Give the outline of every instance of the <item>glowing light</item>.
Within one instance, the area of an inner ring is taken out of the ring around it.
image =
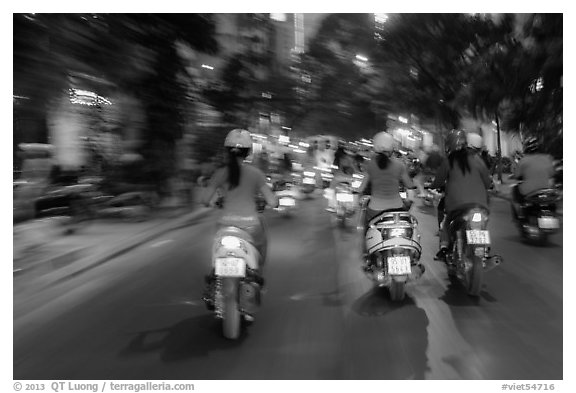
[[[381,24],[385,23],[388,19],[388,15],[384,13],[376,13],[374,14],[375,18],[375,22]]]
[[[406,235],[406,232],[404,228],[392,228],[390,231],[390,237],[401,237]]]
[[[215,67],[208,65],[204,64],[203,63],[201,67],[206,69],[213,70],[214,68]]]
[[[70,99],[70,103],[77,104],[89,106],[95,106],[101,104],[112,105],[112,102],[104,97],[100,96],[93,92],[84,90],[77,89],[71,88],[73,89],[69,89]]]
[[[361,61],[366,62],[368,61],[368,58],[364,56],[357,54],[356,57],[356,59]]]
[[[276,21],[283,22],[287,21],[287,17],[285,13],[271,13],[270,16],[271,19]]]
[[[308,148],[310,145],[308,143],[304,142],[299,142],[299,145],[302,147]]]
[[[240,239],[237,238],[232,236],[226,236],[221,239],[221,242],[222,246],[229,248],[241,248],[241,243]]]
[[[400,117],[399,115],[398,120],[401,122],[406,124],[408,123],[408,119],[401,116]]]

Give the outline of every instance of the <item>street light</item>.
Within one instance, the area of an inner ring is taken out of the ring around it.
[[[356,55],[356,59],[361,61],[366,62],[368,61],[368,58],[362,55],[358,54]]]

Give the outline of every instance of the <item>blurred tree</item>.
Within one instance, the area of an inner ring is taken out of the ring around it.
[[[308,50],[302,57],[297,71],[307,82],[299,89],[299,110],[294,112],[292,125],[293,129],[298,125],[309,133],[326,133],[348,138],[372,135],[378,127],[374,93],[372,87],[375,82],[373,67],[375,44],[373,36],[373,14],[331,14],[322,21],[317,33],[310,42]]]
[[[515,39],[521,43],[522,55],[519,61],[522,78],[518,78],[518,82],[511,98],[511,102],[508,107],[509,111],[506,121],[507,129],[527,135],[534,135],[540,137],[546,150],[557,157],[562,157],[563,133],[563,14],[531,14],[518,18]]]
[[[185,65],[176,50],[176,42],[184,43],[197,50],[213,52],[218,49],[214,36],[214,25],[209,16],[200,14],[14,14],[14,45],[15,93],[32,97],[38,111],[45,114],[47,103],[69,85],[69,76],[75,74],[84,74],[109,81],[119,90],[137,97],[143,103],[147,120],[144,135],[146,143],[141,149],[146,162],[140,168],[140,173],[133,174],[133,179],[163,183],[175,168],[171,158],[174,151],[174,141],[182,135],[183,123],[182,113],[186,103],[186,83],[190,83],[186,76]]]
[[[562,155],[562,14],[522,15],[505,14],[494,20],[488,19],[491,29],[491,35],[470,56],[467,72],[470,82],[462,89],[460,99],[476,117],[484,118],[496,121],[499,134],[501,126],[506,132],[536,135],[547,141],[545,147],[551,153],[557,156]]]
[[[204,90],[203,94],[216,109],[223,114],[223,122],[233,124],[239,127],[247,128],[255,123],[258,118],[258,114],[266,105],[267,98],[262,95],[270,92],[265,90],[266,86],[270,84],[273,57],[270,48],[269,37],[273,28],[271,21],[260,14],[238,14],[236,17],[240,32],[237,40],[238,50],[227,58],[219,81],[209,86]]]
[[[440,128],[458,128],[461,112],[456,99],[462,86],[466,83],[465,72],[467,65],[467,52],[488,33],[487,26],[479,19],[475,19],[463,14],[391,14],[379,33],[383,74],[386,80],[386,87],[383,92],[384,98],[391,110],[402,113],[413,113],[423,119],[435,119]]]

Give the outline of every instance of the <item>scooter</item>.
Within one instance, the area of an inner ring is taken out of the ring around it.
[[[489,218],[489,211],[481,205],[471,204],[463,209],[447,225],[450,236],[450,243],[446,257],[446,262],[449,276],[454,277],[461,281],[469,295],[475,297],[479,296],[483,286],[485,273],[500,265],[504,261],[500,255],[490,255],[491,238],[487,226]]]
[[[206,288],[203,299],[208,309],[214,312],[216,317],[222,320],[222,328],[223,336],[229,339],[237,339],[241,334],[242,320],[252,322],[261,304],[261,292],[264,281],[260,273],[264,257],[256,247],[253,237],[246,231],[238,227],[230,225],[219,229],[216,234],[212,248],[212,274],[206,277]]]
[[[278,211],[282,216],[287,217],[291,217],[298,208],[298,191],[292,182],[281,181],[273,184],[272,188],[275,193],[277,197],[280,205],[276,208],[274,210]]]
[[[356,204],[357,206],[356,198],[351,182],[341,182],[336,185],[335,190],[335,196],[336,204],[335,209],[337,221],[340,227],[345,227],[347,219],[354,215],[356,211]]]
[[[560,230],[560,220],[557,214],[557,203],[561,197],[559,192],[555,189],[550,188],[536,191],[525,196],[523,202],[519,205],[513,201],[511,204],[513,218],[517,225],[522,237],[531,242],[542,245],[546,244],[550,235],[556,233]]]
[[[368,222],[368,226],[365,236],[365,241],[367,256],[363,269],[366,275],[379,287],[388,287],[392,301],[402,301],[405,296],[405,284],[415,281],[421,277],[425,270],[424,265],[419,262],[421,254],[420,234],[417,219],[405,210],[383,211]],[[365,197],[362,202],[361,223],[370,197]]]
[[[305,170],[302,174],[300,187],[301,191],[305,196],[310,197],[314,192],[316,188],[316,172],[309,170]]]

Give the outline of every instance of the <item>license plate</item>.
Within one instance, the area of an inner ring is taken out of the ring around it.
[[[315,179],[313,178],[309,178],[307,177],[303,179],[303,183],[306,184],[315,184]]]
[[[467,243],[470,244],[490,244],[490,238],[489,231],[487,230],[467,230],[466,233],[467,239]]]
[[[217,258],[215,261],[215,275],[223,277],[244,277],[246,274],[246,265],[244,260],[240,258],[230,257],[226,257],[224,258]]]
[[[336,197],[337,201],[342,202],[353,202],[353,195],[349,193],[337,193]]]
[[[279,205],[282,206],[295,206],[295,202],[294,199],[290,198],[280,198],[279,201]]]
[[[393,275],[402,275],[411,273],[411,268],[410,257],[406,256],[393,256],[387,258],[388,270],[388,274]]]
[[[559,221],[557,218],[553,217],[542,217],[538,218],[538,225],[540,228],[547,229],[555,229],[559,228]]]

